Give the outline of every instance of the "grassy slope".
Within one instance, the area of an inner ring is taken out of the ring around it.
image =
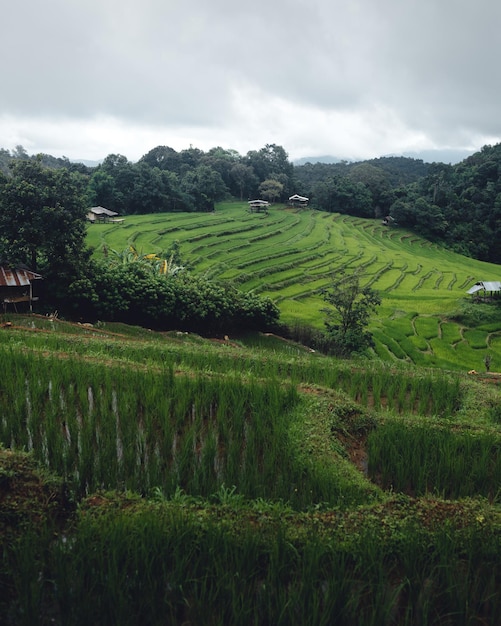
[[[52,362],[54,358],[68,362],[69,370],[82,374],[87,366],[106,365],[115,380],[119,368],[151,374],[173,358],[177,377],[200,380],[229,376],[243,385],[258,385],[264,375],[297,385],[299,400],[291,414],[289,438],[296,464],[329,484],[332,502],[313,501],[296,511],[280,501],[247,500],[224,483],[207,501],[181,492],[166,500],[159,488],[156,500],[143,500],[130,493],[90,494],[80,505],[72,526],[58,535],[66,541],[67,533],[75,533],[75,564],[64,551],[61,568],[75,566],[66,593],[73,594],[76,612],[96,601],[127,613],[132,599],[98,592],[112,587],[110,564],[118,560],[124,569],[124,583],[117,577],[119,589],[126,583],[137,597],[142,593],[135,558],[146,560],[141,573],[158,582],[163,600],[162,576],[170,582],[169,554],[159,564],[149,550],[156,540],[160,551],[174,551],[183,569],[179,574],[185,595],[172,605],[188,607],[191,620],[197,624],[196,610],[207,606],[207,597],[197,590],[213,567],[217,581],[228,571],[232,580],[238,578],[235,593],[249,594],[251,606],[256,600],[255,587],[265,576],[282,580],[271,567],[268,575],[257,558],[241,583],[238,573],[257,548],[291,576],[277,590],[284,594],[283,607],[302,591],[309,575],[317,582],[307,594],[319,593],[317,615],[310,615],[309,603],[289,623],[317,623],[337,614],[337,606],[326,608],[320,592],[322,580],[342,574],[346,558],[330,567],[329,560],[335,554],[359,555],[361,566],[349,590],[353,611],[366,610],[361,624],[377,624],[377,607],[401,613],[401,623],[419,623],[419,611],[441,610],[445,620],[448,612],[468,610],[469,619],[494,623],[501,614],[501,602],[496,581],[499,574],[499,494],[489,486],[473,486],[467,497],[439,497],[446,490],[440,483],[445,468],[428,468],[426,493],[416,493],[418,486],[411,486],[411,496],[399,492],[390,482],[385,489],[367,478],[367,434],[379,429],[396,449],[382,461],[395,461],[389,472],[406,471],[396,463],[403,450],[396,447],[412,438],[404,465],[417,464],[436,453],[434,432],[440,433],[441,460],[447,445],[489,437],[493,465],[501,441],[499,388],[464,375],[440,375],[403,364],[389,368],[383,363],[339,363],[273,337],[253,336],[233,342],[214,342],[190,335],[153,333],[114,324],[90,328],[46,318],[11,316],[12,326],[0,328],[0,358],[21,353]],[[35,523],[64,525],[71,510],[57,481],[46,473],[36,473],[26,457],[0,451],[0,534],[11,539]],[[49,608],[41,591],[40,564],[32,559],[33,547],[23,561],[22,545],[13,554],[20,569],[8,593],[23,604],[27,622]],[[440,398],[450,388],[457,397],[453,407],[439,413],[426,402],[428,395]],[[57,561],[44,565],[56,578],[55,588],[66,585]],[[457,457],[463,457],[462,472],[470,471],[469,458],[452,447],[451,470]],[[215,561],[214,541],[224,547],[222,563]],[[253,546],[243,563],[238,562],[240,546]],[[418,331],[433,338],[435,325],[427,323]],[[79,578],[88,566],[90,580],[100,580],[94,587]],[[411,398],[418,382],[426,383],[416,399]],[[214,599],[213,611],[224,610],[224,602]],[[132,396],[145,394],[142,386],[128,390]],[[212,566],[203,561],[206,550],[212,550]],[[252,605],[246,619],[239,623],[253,623]],[[77,594],[88,593],[93,602],[85,602]],[[193,547],[184,558],[182,553],[187,542]],[[202,559],[202,573],[196,569],[197,558]],[[429,593],[430,580],[436,588],[436,595]],[[313,557],[322,545],[318,565]],[[310,562],[311,574],[301,570]],[[188,620],[183,611],[177,623]],[[33,450],[34,454],[43,458],[43,451]],[[125,623],[136,623],[132,614]],[[61,402],[62,417],[68,411]],[[274,553],[280,544],[283,555]],[[6,568],[0,573],[9,581]],[[292,559],[285,565],[278,558]],[[458,571],[465,575],[457,583]],[[226,581],[215,594],[226,589]]]
[[[402,359],[418,364],[465,370],[484,370],[483,361],[488,350],[492,356],[491,371],[501,370],[500,326],[486,329],[482,337],[466,332],[465,326],[447,320],[467,298],[466,290],[478,280],[497,280],[500,275],[500,267],[455,254],[403,230],[386,228],[377,220],[365,220],[307,210],[297,211],[278,206],[271,209],[268,215],[247,213],[245,203],[222,203],[213,214],[174,214],[129,216],[124,225],[92,225],[88,232],[88,242],[100,256],[103,244],[119,251],[133,243],[141,252],[161,252],[176,240],[180,242],[182,257],[192,265],[194,271],[218,279],[235,281],[244,290],[252,290],[272,298],[280,307],[283,321],[289,323],[298,320],[321,327],[323,323],[321,291],[339,271],[363,268],[368,283],[383,294],[383,303],[372,325],[376,333],[378,356],[386,360]]]

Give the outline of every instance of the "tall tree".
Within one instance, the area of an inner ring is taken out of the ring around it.
[[[267,179],[259,185],[259,191],[262,197],[267,200],[273,202],[279,199],[284,189],[284,185],[280,182],[276,180],[272,179]]]
[[[336,353],[343,356],[348,356],[352,353],[361,351],[373,345],[372,334],[366,330],[369,323],[371,314],[381,303],[381,298],[378,292],[369,287],[361,285],[359,272],[336,278],[330,287],[324,291],[324,301],[330,306],[322,310],[326,315],[325,324],[329,338],[334,342]]]
[[[204,165],[200,165],[192,169],[188,170],[181,180],[181,190],[188,194],[194,199],[195,210],[202,211],[212,211],[214,208],[214,202],[223,199],[227,196],[228,191],[219,173],[208,166]]]
[[[140,159],[139,163],[143,162],[147,164],[151,167],[157,167],[163,170],[167,170],[172,172],[179,173],[182,163],[181,157],[177,151],[168,146],[157,146],[151,150]]]
[[[291,188],[294,169],[293,164],[289,161],[287,153],[282,146],[274,144],[266,144],[263,148],[258,151],[251,151],[246,154],[245,164],[252,167],[260,182],[262,182],[267,179],[272,179],[280,181],[284,186],[284,190],[287,194]]]
[[[230,171],[230,176],[232,185],[232,190],[237,191],[241,201],[245,195],[250,198],[251,195],[256,189],[258,182],[257,178],[252,167],[239,162],[234,164]]]
[[[65,169],[48,169],[43,167],[40,159],[14,161],[12,165],[12,175],[4,181],[0,188],[0,248],[3,257],[12,262],[28,264],[32,270],[54,268],[58,265],[60,270],[80,257],[84,253],[85,225],[85,204],[83,199],[84,179],[78,174],[72,173]]]

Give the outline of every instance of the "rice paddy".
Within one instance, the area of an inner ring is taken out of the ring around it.
[[[88,231],[88,242],[100,256],[103,245],[120,251],[132,243],[143,252],[160,252],[178,240],[183,258],[196,272],[217,280],[234,282],[244,291],[250,290],[271,298],[280,308],[283,322],[292,324],[299,320],[322,329],[323,323],[321,293],[341,271],[363,270],[365,283],[380,292],[383,302],[372,324],[376,339],[375,353],[383,359],[465,371],[482,369],[487,351],[492,357],[491,371],[501,370],[501,353],[498,338],[501,334],[500,323],[480,335],[475,326],[456,321],[457,313],[470,297],[465,292],[478,280],[495,280],[500,277],[497,266],[461,256],[400,229],[386,227],[377,220],[367,220],[307,210],[293,210],[277,205],[266,214],[249,214],[246,203],[221,203],[213,214],[176,214],[128,216],[124,224],[92,225]],[[412,312],[412,317],[405,321],[405,328],[402,333],[402,317]]]
[[[320,291],[336,268],[362,265],[372,272],[370,280],[385,287],[385,302],[373,327],[376,339],[375,358],[339,361],[273,335],[255,334],[211,340],[173,330],[164,334],[107,322],[86,326],[49,317],[8,315],[0,329],[0,619],[5,624],[107,624],[346,625],[496,624],[501,622],[501,377],[482,368],[485,353],[492,354],[495,369],[501,326],[494,318],[474,325],[465,314],[459,323],[448,318],[439,297],[444,289],[450,306],[456,307],[468,278],[456,263],[455,278],[444,277],[445,254],[414,237],[395,241],[395,231],[381,231],[377,223],[280,210],[263,232],[244,226],[267,218],[245,214],[232,224],[230,207],[228,216],[172,216],[172,225],[156,215],[142,245],[164,241],[160,232],[187,234],[195,248],[196,271],[233,278],[243,286],[273,295],[283,309],[319,325]],[[273,241],[275,227],[282,231],[284,248],[270,246],[273,264],[251,248],[261,241]],[[307,218],[309,250],[300,249],[302,217]],[[134,236],[143,217],[128,218],[123,230]],[[359,248],[329,254],[325,241]],[[414,249],[426,251],[415,260],[395,258]],[[221,236],[228,259],[219,251],[218,228],[235,234]],[[90,230],[112,237],[117,225]],[[470,362],[478,366],[475,375],[464,372]],[[199,224],[214,219],[206,234]]]

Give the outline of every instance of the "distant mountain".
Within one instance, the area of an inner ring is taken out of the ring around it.
[[[412,152],[411,151],[405,152],[399,154],[395,153],[383,155],[389,157],[403,157],[421,160],[426,163],[434,163],[457,164],[475,152],[474,150],[458,149],[431,149]],[[294,165],[303,165],[307,163],[319,163],[334,164],[343,162],[348,163],[354,162],[352,160],[344,159],[330,155],[323,155],[321,156],[314,156],[304,157],[293,160]],[[372,161],[372,159],[360,159],[356,162],[368,161]]]
[[[307,163],[313,163],[311,164],[320,163],[333,164],[343,162],[344,160],[331,155],[325,155],[323,156],[318,156],[304,157],[297,159],[293,160],[293,165],[303,165]]]
[[[96,160],[76,159],[71,159],[71,162],[76,163],[80,163],[85,165],[88,167],[96,167],[102,163],[102,160]]]
[[[428,163],[434,163],[457,164],[473,154],[476,150],[456,149],[432,149],[428,150],[424,150],[416,152],[405,152],[400,155],[390,155],[393,156],[402,156],[416,159],[420,159]]]

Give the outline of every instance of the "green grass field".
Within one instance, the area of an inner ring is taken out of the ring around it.
[[[255,626],[259,624],[302,626],[391,624],[397,626],[499,624],[501,619],[501,421],[499,375],[477,377],[397,361],[412,353],[418,364],[430,355],[446,364],[454,343],[466,354],[478,351],[491,328],[471,330],[471,346],[450,324],[413,313],[393,315],[393,335],[376,329],[381,360],[337,360],[273,335],[255,333],[224,341],[173,331],[161,333],[114,323],[80,324],[38,315],[12,315],[0,332],[0,623],[8,625],[146,624]]]
[[[123,224],[97,224],[89,226],[87,242],[101,256],[103,244],[120,252],[132,243],[142,253],[161,252],[178,240],[183,259],[191,265],[194,272],[219,280],[232,281],[244,290],[252,290],[275,301],[280,308],[282,320],[289,324],[297,320],[322,328],[323,322],[321,291],[342,271],[362,270],[368,284],[382,293],[382,305],[372,323],[377,339],[376,353],[391,359],[462,370],[483,370],[486,353],[492,354],[491,371],[501,371],[500,324],[482,333],[474,325],[454,322],[453,316],[468,299],[466,290],[478,280],[496,280],[500,278],[501,268],[456,254],[398,228],[389,229],[376,220],[367,220],[308,210],[292,210],[279,205],[271,208],[268,214],[249,214],[246,203],[230,202],[218,204],[214,213],[177,213],[128,216]],[[412,319],[401,322],[411,312]]]

